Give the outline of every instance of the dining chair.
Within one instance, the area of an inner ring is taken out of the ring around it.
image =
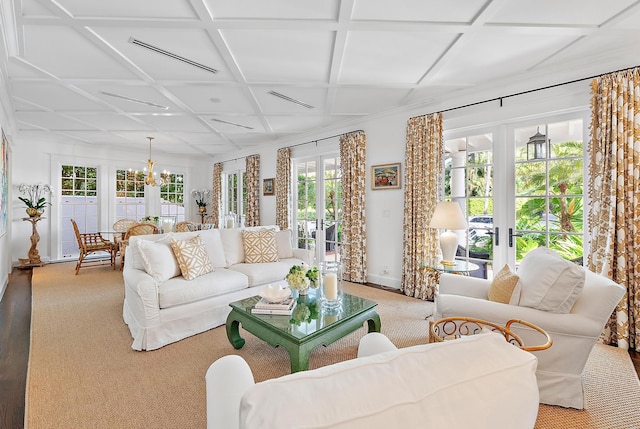
[[[157,226],[151,223],[141,222],[143,223],[138,223],[130,227],[126,232],[123,239],[120,244],[120,252],[121,270],[124,267],[126,248],[129,242],[129,237],[139,235],[143,235],[158,234],[159,231]]]
[[[76,221],[72,218],[71,221],[77,241],[79,249],[79,256],[75,271],[76,276],[83,265],[93,261],[85,261],[85,258],[89,255],[100,252],[105,252],[109,254],[111,266],[115,269],[116,249],[114,243],[104,238],[99,232],[89,233],[80,233]]]

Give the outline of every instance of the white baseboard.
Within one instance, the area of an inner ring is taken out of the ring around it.
[[[391,288],[399,290],[401,286],[401,279],[397,279],[395,278],[378,275],[374,275],[368,274],[367,277],[367,281],[374,284]]]

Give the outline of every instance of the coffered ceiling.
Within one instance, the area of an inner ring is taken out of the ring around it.
[[[147,148],[146,136],[154,136],[154,151],[199,156],[226,156],[302,133],[348,123],[368,115],[412,105],[440,103],[453,94],[511,87],[526,90],[538,85],[566,81],[640,64],[640,1],[557,0],[111,0],[0,0],[2,17],[1,102],[12,117],[9,127],[16,145],[35,140],[82,143],[120,148]]]

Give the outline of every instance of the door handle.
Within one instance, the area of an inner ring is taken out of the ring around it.
[[[487,234],[492,236],[494,240],[494,245],[497,246],[499,245],[499,227],[495,227],[494,230],[495,231],[488,231]]]
[[[521,234],[517,234],[513,233],[513,228],[509,228],[509,247],[513,247],[513,237],[520,237],[523,235]]]

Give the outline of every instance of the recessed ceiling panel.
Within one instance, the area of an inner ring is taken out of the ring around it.
[[[207,0],[203,0],[215,19],[227,18],[288,19],[333,20],[337,18],[339,3],[337,0],[272,0],[267,2],[260,0],[226,1]]]
[[[204,132],[209,130],[202,122],[190,116],[186,116],[182,115],[178,116],[170,115],[164,115],[161,114],[157,115],[147,115],[139,118],[145,122],[155,126],[159,129],[170,132],[177,131],[191,131]]]
[[[92,78],[97,79],[130,78],[134,76],[116,61],[70,27],[52,26],[38,26],[28,25],[24,27],[25,33],[25,59],[36,66],[60,78]]]
[[[15,83],[13,86],[13,95],[32,103],[40,105],[50,110],[68,111],[71,110],[106,110],[104,106],[81,95],[63,86],[41,83]]]
[[[118,0],[98,1],[76,0],[56,0],[60,5],[74,16],[79,18],[92,17],[105,17],[158,18],[167,18],[176,19],[195,18],[197,17],[188,0],[157,1],[155,0]]]
[[[352,16],[352,20],[399,21],[453,22],[464,23],[470,22],[485,4],[487,0],[408,0],[400,1],[378,0],[355,0],[355,6]]]
[[[571,36],[554,36],[511,34],[509,38],[499,34],[492,33],[490,34],[478,34],[465,40],[464,48],[459,49],[456,55],[452,55],[429,82],[431,84],[453,83],[458,84],[474,84],[494,81],[506,76],[511,76],[523,73],[566,45],[576,38]]]
[[[521,23],[544,24],[583,25],[597,25],[601,24],[635,2],[631,0],[621,0],[604,2],[600,0],[520,0],[518,1],[506,1],[488,21],[492,23]]]
[[[215,81],[224,81],[232,78],[228,72],[225,63],[205,31],[201,29],[183,28],[139,28],[135,27],[113,28],[97,27],[93,29],[110,44],[145,73],[157,80]],[[146,44],[219,71],[215,74],[174,58],[134,44],[129,42],[130,37]]]
[[[247,93],[238,87],[233,87],[217,85],[209,85],[207,86],[197,85],[169,86],[168,90],[178,98],[192,110],[197,113],[225,113],[231,111],[239,113],[246,113],[251,114],[255,113],[253,106],[247,98]]]
[[[48,80],[47,76],[32,66],[31,64],[21,61],[14,57],[10,57],[8,60],[8,72],[10,76],[15,79],[30,78],[39,78],[44,80]]]
[[[362,88],[344,88],[336,91],[336,95],[332,109],[332,114],[368,114],[378,112],[399,105],[402,99],[408,95],[409,89],[388,89],[366,88]]]
[[[223,31],[223,35],[238,64],[241,71],[249,83],[254,82],[323,82],[327,80],[334,39],[333,32],[303,31],[279,31],[275,30],[259,31],[230,30]]]
[[[116,132],[123,131],[134,131],[153,130],[153,128],[147,124],[139,122],[129,117],[121,114],[100,112],[100,114],[94,113],[88,113],[82,114],[76,113],[72,116],[81,121],[92,125],[99,129]]]
[[[316,115],[324,113],[327,89],[323,88],[278,87],[277,85],[269,88],[261,87],[251,89],[261,107],[262,112],[266,114],[289,113],[316,114]],[[311,109],[295,103],[273,95],[268,92],[273,91],[284,96],[314,107]]]
[[[36,125],[43,128],[51,130],[89,130],[93,129],[91,126],[83,124],[77,121],[65,117],[59,114],[50,112],[17,112],[15,115],[17,121],[24,122],[28,124]]]
[[[266,119],[275,133],[286,134],[284,133],[303,132],[309,129],[318,128],[323,126],[327,123],[327,118],[320,116],[314,116],[310,117],[304,116],[267,116]]]
[[[34,16],[43,17],[48,17],[53,16],[53,13],[48,9],[39,3],[35,0],[21,0],[22,8],[22,17],[30,17]]]
[[[455,38],[455,34],[423,32],[386,32],[352,31],[348,36],[343,63],[339,79],[340,83],[403,83],[416,84]]]
[[[229,143],[219,135],[209,133],[183,132],[174,132],[173,135],[183,141],[187,142],[192,145],[225,145]]]

